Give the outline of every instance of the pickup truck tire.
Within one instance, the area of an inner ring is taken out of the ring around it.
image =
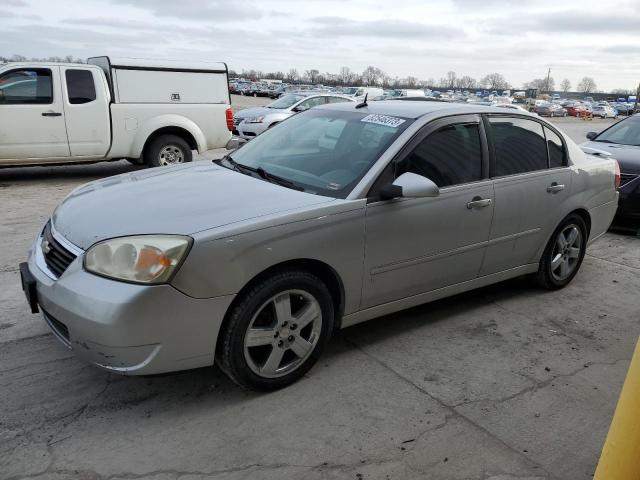
[[[164,166],[188,162],[192,162],[192,152],[190,147],[184,139],[175,135],[161,135],[150,142],[145,149],[144,156],[145,163],[151,167]]]

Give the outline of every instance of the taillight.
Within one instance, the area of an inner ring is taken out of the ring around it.
[[[233,131],[234,127],[233,122],[233,111],[231,107],[226,110],[226,119],[227,127],[229,131]]]
[[[621,174],[619,164],[617,160],[614,160],[615,166],[615,174],[614,183],[615,189],[619,189],[621,182]]]

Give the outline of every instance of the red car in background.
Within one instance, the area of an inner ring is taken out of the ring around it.
[[[592,115],[591,109],[584,105],[580,104],[573,104],[571,105],[567,105],[564,107],[569,115],[576,117],[583,116],[591,117]]]

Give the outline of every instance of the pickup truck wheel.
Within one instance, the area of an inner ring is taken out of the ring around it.
[[[221,332],[217,350],[218,364],[225,373],[240,386],[251,390],[268,391],[284,387],[296,381],[310,370],[321,354],[333,328],[333,305],[329,291],[323,282],[316,276],[303,270],[289,269],[279,272],[259,282],[242,294],[230,311],[226,327]]]
[[[584,220],[578,214],[571,214],[563,220],[553,233],[543,253],[535,279],[539,286],[551,290],[560,289],[566,286],[576,275],[584,258],[588,236]]]
[[[185,140],[180,137],[173,135],[162,135],[152,141],[147,147],[144,155],[146,164],[152,167],[173,165],[192,161],[192,153],[191,149]]]

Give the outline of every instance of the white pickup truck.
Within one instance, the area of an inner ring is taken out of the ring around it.
[[[88,59],[88,64],[18,63],[0,65],[0,166],[13,166],[94,162],[127,158],[132,163],[158,166],[191,161],[192,152],[224,147],[231,138],[233,115],[230,105],[227,65],[223,63],[194,63],[96,57]]]

